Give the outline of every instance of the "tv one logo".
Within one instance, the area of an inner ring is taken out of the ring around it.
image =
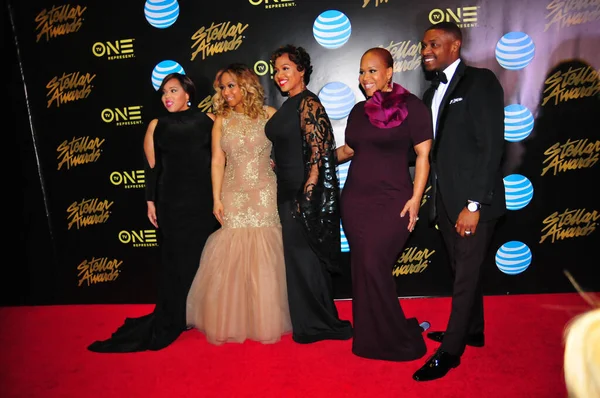
[[[144,170],[133,170],[129,172],[121,172],[115,171],[110,174],[110,181],[113,185],[118,186],[123,185],[127,187],[143,187],[145,183],[145,175]]]
[[[263,60],[258,60],[254,65],[254,72],[259,76],[263,76],[270,73],[270,77],[273,78],[274,69],[271,63]]]
[[[130,107],[116,108],[106,108],[102,110],[101,115],[102,120],[106,123],[115,123],[118,125],[130,124],[134,124],[141,123],[142,118],[141,113],[142,106],[128,106]]]
[[[142,247],[157,246],[157,237],[156,230],[150,230],[128,231],[124,230],[119,232],[118,238],[121,243],[126,244],[132,245],[134,247]]]
[[[447,8],[444,10],[437,8],[430,11],[429,18],[430,23],[435,24],[442,22],[455,22],[460,27],[475,27],[477,24],[477,12],[478,6],[466,6],[453,9]]]
[[[125,39],[112,42],[97,42],[93,44],[92,49],[92,53],[97,57],[102,57],[106,56],[110,59],[118,58],[122,56],[127,57],[131,57],[134,51],[133,44],[134,39]]]
[[[287,3],[292,3],[295,1],[293,0],[249,0],[249,3],[254,6],[257,6],[264,3],[266,5],[265,6],[282,4]]]

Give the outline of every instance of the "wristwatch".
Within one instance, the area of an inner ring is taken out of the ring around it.
[[[467,203],[467,210],[471,212],[476,212],[480,210],[481,206],[479,202],[468,200]]]

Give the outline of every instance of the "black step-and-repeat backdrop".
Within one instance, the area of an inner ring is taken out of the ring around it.
[[[426,27],[441,21],[453,21],[463,28],[463,59],[469,64],[493,69],[505,90],[505,156],[504,169],[508,214],[496,234],[486,265],[485,294],[561,292],[574,290],[563,272],[567,268],[587,290],[600,290],[598,263],[600,206],[598,190],[600,145],[600,76],[600,3],[596,0],[436,0],[409,1],[397,0],[312,1],[304,0],[235,0],[223,2],[177,0],[107,1],[7,1],[26,101],[27,121],[14,133],[30,135],[44,206],[43,216],[31,222],[48,231],[51,249],[37,256],[48,259],[28,268],[29,286],[43,286],[50,294],[38,300],[42,303],[100,303],[153,302],[159,256],[158,233],[146,219],[142,144],[147,122],[164,113],[157,90],[163,76],[171,72],[184,72],[196,82],[200,90],[199,107],[208,112],[215,71],[233,61],[252,65],[266,88],[268,104],[279,107],[284,100],[272,81],[269,54],[280,45],[291,43],[305,47],[313,58],[314,72],[309,88],[319,95],[331,119],[338,145],[343,143],[346,118],[353,104],[364,99],[357,82],[360,57],[367,48],[379,46],[389,49],[395,58],[394,80],[420,97],[427,86],[420,67],[420,40]],[[451,282],[441,238],[422,220],[391,270],[396,278],[399,296],[438,296],[450,293]],[[351,298],[349,251],[345,238],[341,239],[345,274],[335,278],[336,298]],[[343,186],[348,163],[338,170]],[[421,211],[428,211],[426,197]]]

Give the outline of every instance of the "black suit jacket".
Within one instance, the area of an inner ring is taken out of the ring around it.
[[[493,72],[488,69],[469,67],[461,60],[440,104],[434,142],[430,154],[432,187],[437,177],[437,187],[449,216],[454,223],[468,200],[481,202],[480,222],[500,217],[506,210],[504,185],[501,164],[504,151],[504,95],[502,87]],[[431,87],[425,93],[423,99],[430,110],[434,91]]]

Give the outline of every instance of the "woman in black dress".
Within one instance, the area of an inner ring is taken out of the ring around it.
[[[174,73],[166,76],[161,84],[162,102],[170,114],[151,121],[148,126],[144,141],[144,149],[146,160],[146,189],[147,211],[150,222],[158,229],[161,258],[156,306],[152,313],[138,318],[127,318],[124,323],[109,339],[92,343],[87,349],[96,352],[131,352],[162,349],[172,343],[186,328],[186,298],[197,269],[204,244],[209,236],[219,225],[212,213],[213,208],[211,181],[211,131],[215,115],[204,113],[192,106],[196,88],[190,78],[182,74]]]
[[[422,197],[429,174],[428,158],[433,136],[430,113],[423,102],[400,85],[393,83],[393,59],[389,51],[382,48],[372,48],[361,57],[359,81],[368,99],[356,104],[349,115],[345,135],[346,144],[337,149],[338,160],[342,162],[352,158],[341,199],[342,222],[349,245],[352,274],[354,335],[352,352],[360,357],[398,361],[414,360],[423,356],[427,351],[422,334],[423,329],[415,318],[406,319],[399,302],[392,270],[395,263],[416,223]],[[408,152],[414,148],[417,155],[414,182],[409,173]]]
[[[340,250],[340,223],[338,203],[339,187],[336,173],[335,144],[331,124],[324,108],[315,94],[306,89],[312,70],[309,56],[303,48],[289,45],[280,48],[272,54],[271,59],[275,71],[274,80],[284,94],[290,96],[267,123],[265,127],[266,135],[272,142],[277,178],[277,198],[279,215],[281,219],[289,306],[293,332],[293,340],[298,343],[310,343],[327,339],[345,340],[352,337],[352,328],[349,321],[339,319],[333,296],[330,272],[338,270],[338,261]]]

